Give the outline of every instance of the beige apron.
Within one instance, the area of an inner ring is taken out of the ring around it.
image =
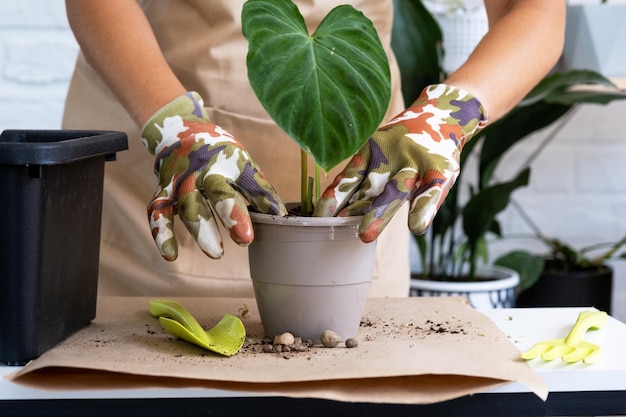
[[[246,248],[237,247],[223,231],[225,254],[221,260],[211,260],[203,254],[180,221],[175,222],[175,232],[179,241],[179,258],[173,262],[163,261],[154,243],[147,221],[146,206],[156,188],[156,179],[153,173],[154,158],[139,141],[139,129],[100,78],[80,54],[68,93],[63,122],[64,129],[108,129],[128,132],[130,150],[118,153],[117,161],[106,164],[103,210],[99,287],[100,295],[203,296],[252,296]],[[285,201],[299,201],[299,149],[272,121],[257,100],[248,83],[246,69],[247,43],[241,33],[240,17],[243,0],[204,1],[200,0],[172,1],[147,1],[140,1],[150,21],[164,54],[170,65],[187,89],[199,92],[203,98],[213,121],[235,135],[244,145]],[[407,207],[406,203],[378,240],[376,269],[370,295],[375,296],[407,296],[409,277]],[[378,1],[360,0],[351,3],[372,20],[380,33],[384,45],[389,49],[392,15],[391,0]],[[312,31],[328,11],[346,0],[296,1]],[[387,119],[403,110],[395,61],[390,53],[394,93]],[[328,182],[335,176],[336,170],[328,177]]]

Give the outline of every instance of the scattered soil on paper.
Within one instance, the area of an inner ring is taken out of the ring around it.
[[[391,340],[396,339],[423,339],[427,337],[435,337],[447,335],[456,335],[462,337],[469,336],[472,323],[456,317],[441,321],[436,321],[429,319],[406,322],[397,322],[393,319],[382,319],[369,316],[362,319],[360,326],[363,330],[360,335],[362,340],[351,338],[340,344],[333,349],[357,349],[361,348],[360,341],[366,342],[383,338]],[[304,340],[295,335],[295,343],[291,345],[275,345],[273,339],[269,338],[260,339],[249,337],[238,354],[255,354],[259,353],[279,355],[286,359],[299,355],[314,355],[318,353],[332,351],[333,348],[327,348],[320,344],[314,344],[309,340]]]

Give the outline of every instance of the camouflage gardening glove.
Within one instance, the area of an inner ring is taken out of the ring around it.
[[[464,143],[486,124],[487,118],[485,110],[479,101],[467,92],[452,86],[440,84],[426,87],[413,105],[380,128],[359,151],[325,191],[314,210],[314,216],[339,216],[364,215],[359,231],[361,241],[370,242],[377,238],[396,212],[407,199],[411,201],[408,223],[410,230],[416,234],[423,233],[430,224],[458,175],[460,153]]]
[[[271,185],[243,147],[232,135],[210,121],[200,96],[192,91],[176,99],[155,113],[142,129],[142,140],[148,149],[156,156],[155,172],[159,180],[159,186],[148,208],[149,221],[154,239],[163,257],[167,260],[175,260],[178,253],[178,244],[173,232],[174,214],[178,215],[203,251],[211,258],[220,258],[223,254],[222,240],[214,216],[218,216],[225,227],[229,229],[231,238],[240,245],[248,245],[253,239],[253,231],[244,196],[256,211],[272,214],[286,214],[285,206]]]

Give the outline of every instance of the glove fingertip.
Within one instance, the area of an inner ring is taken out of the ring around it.
[[[173,238],[160,245],[157,242],[157,245],[163,258],[167,261],[173,261],[177,259],[178,253],[178,246],[176,240]]]
[[[423,212],[425,211],[420,211],[416,213],[412,212],[409,214],[408,225],[409,229],[413,234],[420,235],[424,234],[431,224],[437,211],[431,212],[430,211]]]
[[[202,247],[200,247],[203,253],[210,258],[216,260],[221,259],[224,253],[223,246],[220,241],[220,250],[216,250],[212,248],[208,250]]]
[[[387,223],[381,218],[375,218],[372,216],[366,216],[363,220],[360,226],[359,231],[359,238],[365,243],[370,243],[374,241],[378,238],[384,227]]]
[[[394,200],[386,204],[380,204],[380,200],[384,200],[384,196],[380,196],[377,200],[375,200],[367,210],[361,223],[359,230],[361,240],[365,242],[370,242],[377,239],[398,211],[404,202],[403,200]]]
[[[168,261],[172,261],[176,259],[178,255],[178,243],[173,231],[173,213],[172,206],[155,199],[148,207],[148,217],[152,235],[154,241],[163,258]]]
[[[285,216],[288,214],[288,210],[286,206],[282,200],[277,195],[277,201],[276,205],[273,206],[275,213],[271,213],[278,216]]]
[[[231,238],[234,242],[241,246],[247,246],[253,241],[254,237],[254,231],[250,220],[246,221],[246,219],[242,219],[230,228],[229,231]]]
[[[253,210],[258,213],[270,214],[271,215],[284,216],[288,214],[288,211],[283,201],[278,195],[274,193],[272,194],[268,193],[261,199],[257,199],[249,198],[249,203]]]
[[[213,217],[207,218],[200,216],[196,222],[185,221],[185,225],[196,241],[201,250],[208,256],[213,259],[220,259],[224,253],[223,243],[219,229]]]
[[[228,231],[231,238],[235,243],[241,246],[246,246],[253,241],[254,235],[252,224],[248,209],[242,197],[238,194],[234,194],[232,198],[228,198],[221,201],[216,201],[214,204],[215,213],[221,222]]]
[[[315,206],[313,215],[319,217],[333,217],[339,215],[344,212],[346,206],[353,204],[349,202],[357,190],[363,179],[361,174],[355,167],[354,159],[358,157],[355,156],[345,169],[335,177],[333,181],[324,191]]]
[[[337,201],[333,198],[331,199],[320,199],[315,205],[313,213],[313,217],[334,217],[337,213],[336,209],[338,206]]]

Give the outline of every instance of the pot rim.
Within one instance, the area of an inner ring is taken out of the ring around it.
[[[251,212],[249,213],[253,223],[268,224],[281,224],[306,227],[311,226],[358,226],[363,218],[363,216],[335,217],[306,217],[291,215],[282,216]]]
[[[488,267],[483,267],[479,268],[479,273],[496,275],[493,280],[485,281],[464,282],[438,281],[427,280],[411,277],[411,289],[417,289],[435,291],[468,292],[480,292],[505,289],[515,287],[519,284],[520,279],[519,274],[515,271],[510,269],[497,266],[492,266]]]

